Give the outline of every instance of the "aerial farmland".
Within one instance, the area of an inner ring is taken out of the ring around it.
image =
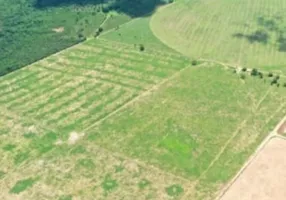
[[[0,57],[0,186],[0,199],[7,200],[141,200],[257,200],[286,199],[281,189],[286,183],[277,173],[283,177],[286,125],[286,56],[285,15],[286,3],[280,0],[269,1],[265,0],[198,0],[156,1],[139,0],[139,8],[122,0],[113,5],[107,2],[87,1],[68,1],[58,4],[51,0],[37,1],[30,18],[41,15],[43,22],[49,21],[51,27],[38,22],[39,29],[52,31],[23,37],[12,32],[7,23],[12,19],[4,8],[0,19],[7,19],[0,31],[0,42],[4,56]],[[22,2],[22,9],[32,9],[27,0]],[[7,0],[0,0],[0,6],[10,6]],[[12,47],[8,45],[10,33],[14,39]],[[34,22],[26,26],[34,31]],[[57,20],[50,22],[51,16],[57,16]],[[17,14],[15,5],[11,11]],[[26,20],[16,26],[22,27]],[[35,49],[38,44],[41,50]]]

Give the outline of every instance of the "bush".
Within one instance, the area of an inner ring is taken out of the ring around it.
[[[99,27],[98,30],[99,33],[103,32],[103,28],[101,27]]]
[[[285,84],[284,82],[283,87],[286,87],[286,83]]]
[[[197,60],[193,60],[192,63],[193,66],[195,66],[199,63],[198,62]]]
[[[279,81],[275,78],[271,81],[271,85],[277,84],[278,82]]]
[[[259,72],[258,71],[255,67],[253,70],[252,68],[251,75],[253,76],[257,76]]]
[[[262,80],[263,78],[263,73],[261,72],[259,72],[258,75]]]
[[[245,78],[246,80],[246,75],[245,74],[241,74],[240,77],[240,78],[244,80]]]
[[[243,69],[242,67],[242,71],[245,72],[247,71],[247,68],[244,67]]]
[[[269,72],[268,77],[273,77],[273,73]]]
[[[146,50],[145,49],[144,45],[140,44],[139,46],[139,50],[142,51]]]

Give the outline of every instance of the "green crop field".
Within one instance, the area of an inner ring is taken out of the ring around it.
[[[239,66],[258,67],[262,67],[265,69],[270,70],[274,67],[285,72],[286,56],[285,58],[286,46],[286,37],[285,33],[286,17],[285,12],[286,2],[282,0],[255,0],[251,1],[247,0],[196,0],[178,0],[173,4],[162,9],[153,16],[151,23],[152,30],[164,43],[184,54],[196,58],[217,60]]]
[[[208,50],[205,39],[212,40],[205,34],[197,35],[195,41],[205,45],[195,51],[190,45],[192,40],[187,40],[182,37],[173,37],[176,29],[163,29],[177,26],[167,19],[177,20],[178,26],[188,28],[190,18],[182,7],[189,5],[188,9],[201,9],[205,6],[217,5],[213,10],[231,7],[239,14],[234,5],[244,6],[246,1],[213,1],[177,1],[173,4],[162,8],[153,16],[138,18],[119,26],[114,25],[130,19],[123,15],[106,18],[105,26],[112,29],[99,36],[55,54],[0,78],[0,199],[65,200],[86,199],[129,200],[212,200],[237,172],[262,141],[286,113],[286,78],[282,66],[282,53],[269,44],[249,43],[243,38],[227,38],[226,49],[222,46],[209,57],[202,57],[203,50]],[[262,65],[254,55],[253,59],[242,54],[240,64],[249,68],[241,71],[224,64],[237,62],[234,49],[229,48],[237,42],[263,54],[258,54],[266,64],[271,63],[271,70],[274,74],[271,77],[263,71],[270,70],[270,65]],[[256,75],[248,70],[253,67],[250,63],[256,63],[260,68]],[[270,48],[276,56],[276,60],[266,53]],[[209,17],[214,13],[205,11],[201,17]],[[195,62],[189,58],[204,58],[205,61]],[[256,2],[256,9],[261,10],[262,5]],[[209,20],[209,32],[214,28]],[[229,8],[229,16],[236,16]],[[185,55],[179,53],[186,48]],[[220,38],[225,37],[214,32]],[[161,26],[161,31],[154,26]],[[210,45],[212,49],[219,46]],[[182,34],[183,30],[175,33]]]

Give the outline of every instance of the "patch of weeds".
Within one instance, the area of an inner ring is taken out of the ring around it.
[[[80,159],[78,160],[76,165],[78,166],[76,167],[83,167],[88,169],[92,169],[96,167],[95,166],[94,162],[90,159]]]
[[[0,170],[0,179],[4,178],[4,177],[6,173],[5,172]]]
[[[76,147],[72,149],[70,153],[73,154],[81,154],[86,153],[86,151],[85,147],[84,147],[80,145],[81,146],[76,146]]]
[[[145,188],[152,183],[150,181],[146,179],[142,179],[138,184],[138,186],[140,189],[144,189]]]
[[[39,178],[27,178],[29,179],[18,180],[15,185],[11,188],[9,192],[11,193],[18,194],[26,190],[34,185],[38,179]]]
[[[121,165],[116,165],[115,168],[115,173],[116,173],[120,172],[124,170],[124,167]]]
[[[246,80],[246,75],[244,74],[240,74],[240,78],[244,80],[245,78]]]
[[[72,195],[63,195],[59,197],[58,200],[72,200]]]
[[[14,164],[17,165],[23,162],[29,158],[29,153],[27,152],[21,152],[17,154],[14,158]]]
[[[11,151],[16,148],[16,145],[12,144],[9,144],[5,145],[2,149],[5,151]]]
[[[103,189],[107,192],[109,192],[113,190],[118,187],[118,184],[116,180],[115,179],[111,179],[113,178],[108,174],[107,174],[104,179],[104,180],[101,185]]]
[[[176,184],[172,185],[168,187],[165,189],[167,194],[170,196],[175,197],[181,195],[184,191],[184,190],[180,185]]]
[[[49,151],[54,148],[54,143],[55,143],[57,139],[57,135],[56,134],[51,132],[46,134],[40,138],[36,138],[32,141],[31,146],[31,147],[35,149],[41,154],[45,153]]]

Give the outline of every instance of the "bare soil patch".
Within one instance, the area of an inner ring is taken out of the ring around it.
[[[64,32],[65,28],[63,27],[56,27],[58,28],[53,28],[52,30],[57,33],[61,33]]]
[[[222,197],[221,200],[262,200],[284,200],[286,196],[286,192],[285,188],[286,182],[286,158],[285,154],[286,150],[286,140],[279,138],[273,138],[266,145],[257,156],[243,172],[228,190]]]
[[[277,131],[279,133],[277,134],[282,134],[286,133],[286,119],[283,124],[279,127]]]

